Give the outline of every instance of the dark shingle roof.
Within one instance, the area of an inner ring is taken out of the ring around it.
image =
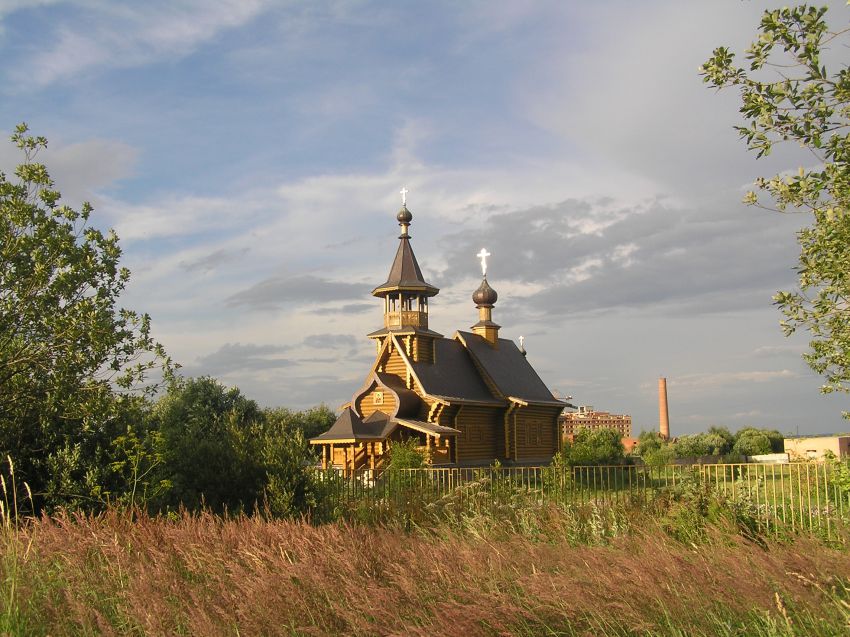
[[[559,404],[566,406],[565,402],[557,400],[543,382],[525,357],[511,340],[498,338],[498,347],[493,347],[482,337],[476,334],[459,331],[458,334],[466,345],[471,355],[475,358],[503,395],[507,397],[514,397],[529,402]]]
[[[460,430],[450,427],[444,426],[429,422],[417,420],[405,419],[396,419],[399,424],[425,433],[441,435],[452,435],[461,434]]]
[[[381,440],[385,438],[398,426],[391,422],[388,416],[380,412],[376,412],[363,421],[350,407],[343,411],[328,431],[311,439],[311,441],[358,440]]]
[[[411,366],[424,391],[433,396],[497,404],[504,404],[501,400],[495,398],[487,388],[462,344],[457,340],[435,339],[435,364],[420,362],[410,362]]]
[[[410,334],[429,336],[436,338],[441,338],[443,335],[427,328],[422,328],[411,326],[402,326],[398,327],[388,328],[385,327],[367,334],[368,339],[391,334],[405,335]]]
[[[437,295],[439,289],[425,282],[421,271],[412,249],[408,236],[402,236],[399,247],[392,265],[387,281],[373,290],[372,294],[376,296],[385,296],[388,291],[400,289],[419,292],[429,296]]]
[[[363,421],[363,437],[372,437],[380,439],[386,438],[396,427],[396,423],[391,420],[388,415],[380,411],[376,411]]]

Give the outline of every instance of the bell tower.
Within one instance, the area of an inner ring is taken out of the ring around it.
[[[376,287],[371,294],[384,300],[383,329],[374,332],[368,337],[378,339],[380,344],[385,336],[391,333],[415,337],[411,341],[442,336],[428,329],[428,299],[438,294],[439,289],[425,281],[411,246],[409,228],[413,217],[406,204],[407,189],[402,189],[402,206],[396,217],[402,233],[398,237],[400,242],[386,282]],[[418,349],[426,343],[416,343]],[[428,344],[430,350],[430,340]]]

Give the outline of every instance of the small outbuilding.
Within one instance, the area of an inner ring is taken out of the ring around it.
[[[788,437],[784,438],[784,450],[792,461],[807,460],[822,460],[828,457],[843,459],[850,458],[850,434],[839,434],[835,435],[825,435]]]

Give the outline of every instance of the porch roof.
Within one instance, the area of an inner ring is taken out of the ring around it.
[[[335,442],[346,443],[365,441],[377,441],[386,439],[397,427],[396,422],[389,419],[387,415],[379,411],[374,413],[363,421],[349,406],[340,415],[336,421],[327,432],[310,439],[311,444],[327,444]]]
[[[423,421],[398,418],[394,420],[400,425],[424,433],[435,436],[435,437],[456,435],[462,433],[457,429]]]

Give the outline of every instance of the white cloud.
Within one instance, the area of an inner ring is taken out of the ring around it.
[[[764,412],[758,409],[747,410],[749,411],[736,412],[729,417],[734,420],[748,420],[762,418],[765,416]]]
[[[78,23],[62,25],[52,37],[53,45],[40,49],[12,75],[21,86],[45,86],[57,81],[66,81],[83,71],[94,68],[124,68],[137,66],[161,59],[185,56],[223,31],[243,25],[261,13],[269,3],[265,0],[184,0],[177,2],[161,0],[130,4],[79,2],[82,18]]]
[[[799,374],[787,369],[780,370],[723,372],[686,374],[669,379],[668,383],[672,388],[703,389],[713,389],[718,387],[748,383],[766,383],[783,380],[799,378]]]
[[[804,350],[801,346],[785,345],[764,345],[753,350],[753,355],[757,357],[776,357],[793,355],[794,356],[800,356]]]
[[[262,198],[261,193],[247,193],[243,196],[230,198],[187,195],[168,195],[143,203],[131,204],[118,199],[104,198],[101,207],[105,217],[116,230],[119,237],[126,241],[144,240],[191,235],[201,235],[229,229],[251,227],[258,216],[274,208],[274,199]]]
[[[517,89],[531,120],[581,148],[582,152],[608,161],[654,180],[662,189],[693,201],[696,195],[733,187],[757,174],[771,174],[796,163],[802,155],[793,148],[776,150],[780,154],[757,162],[740,141],[731,126],[739,122],[737,91],[710,91],[702,81],[697,69],[718,45],[729,45],[734,51],[743,51],[754,36],[764,4],[733,2],[644,2],[590,3],[577,7],[574,21],[582,25],[581,37],[561,39],[561,50],[556,50],[527,71]]]

